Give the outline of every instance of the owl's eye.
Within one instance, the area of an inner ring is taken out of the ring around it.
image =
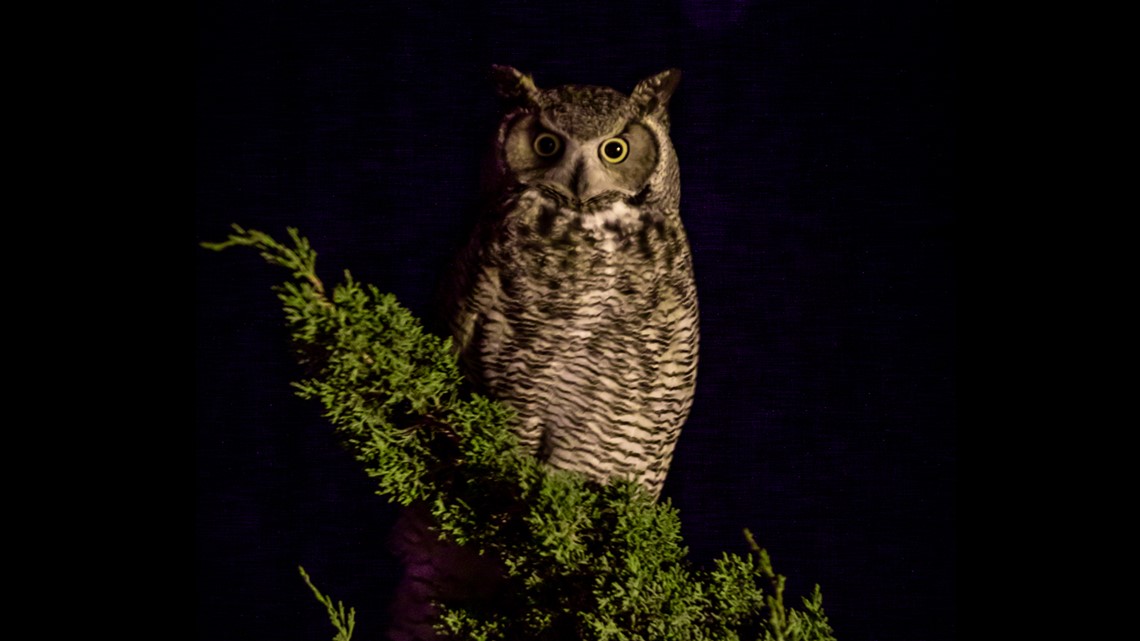
[[[616,164],[625,160],[629,152],[629,146],[628,142],[621,138],[611,138],[602,143],[599,150],[602,158],[609,163]]]
[[[561,140],[556,136],[550,133],[542,133],[535,138],[533,144],[534,151],[540,156],[546,158],[554,156],[561,150],[562,146]]]

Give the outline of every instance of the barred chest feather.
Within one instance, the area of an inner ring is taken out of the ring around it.
[[[456,319],[455,332],[466,367],[491,395],[512,406],[519,413],[518,435],[523,446],[557,469],[576,470],[600,481],[619,475],[639,481],[655,495],[660,491],[682,422],[688,414],[695,380],[697,340],[697,308],[688,245],[678,218],[648,213],[635,198],[611,198],[575,207],[555,193],[532,188],[512,198],[509,209],[477,252],[469,294]]]

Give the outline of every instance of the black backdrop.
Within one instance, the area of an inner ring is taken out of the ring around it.
[[[741,529],[752,528],[787,580],[794,601],[821,583],[827,611],[841,641],[955,639],[955,387],[954,16],[949,1],[532,2],[408,3],[198,0],[195,242],[224,238],[231,222],[284,236],[285,226],[295,226],[313,242],[324,279],[336,282],[343,270],[393,293],[417,314],[431,318],[433,292],[448,259],[468,230],[483,148],[495,122],[495,102],[486,71],[493,62],[532,72],[540,86],[571,82],[631,89],[639,79],[671,66],[685,72],[671,109],[682,172],[682,212],[692,243],[702,314],[701,366],[694,409],[680,441],[665,493],[680,510],[692,560],[703,565],[722,551],[744,551]],[[196,251],[196,578],[198,639],[329,639],[327,616],[298,577],[296,565],[304,565],[321,588],[359,610],[358,639],[378,639],[396,568],[383,543],[394,513],[335,440],[317,405],[293,397],[288,385],[297,374],[271,287],[287,275],[244,250],[216,253]]]

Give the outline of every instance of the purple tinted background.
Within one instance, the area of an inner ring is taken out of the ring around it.
[[[494,62],[532,72],[540,85],[574,82],[630,88],[643,77],[674,65],[685,72],[671,109],[682,170],[683,212],[693,249],[702,313],[702,349],[697,398],[664,493],[680,510],[692,560],[703,565],[722,551],[743,551],[742,527],[752,528],[787,580],[793,603],[819,582],[840,641],[955,639],[955,374],[954,47],[953,10],[949,2],[589,2],[377,3],[201,0],[198,5],[196,242],[224,238],[231,222],[281,235],[293,225],[313,242],[325,280],[336,281],[343,270],[395,294],[416,313],[431,318],[433,289],[470,224],[481,154],[495,120],[495,100],[485,71]],[[396,568],[383,543],[394,513],[335,440],[317,405],[294,398],[288,385],[297,375],[271,286],[286,276],[249,252],[197,253],[197,479],[196,538],[198,639],[328,639],[328,619],[295,572],[303,564],[324,591],[358,609],[358,639],[377,639]]]

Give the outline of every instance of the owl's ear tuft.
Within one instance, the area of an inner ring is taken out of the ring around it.
[[[681,71],[677,69],[669,69],[641,81],[636,87],[630,96],[635,108],[642,116],[657,115],[665,108],[676,89],[681,79]]]
[[[498,65],[492,65],[492,76],[499,96],[508,101],[537,104],[540,91],[535,84],[532,77],[510,66]]]

